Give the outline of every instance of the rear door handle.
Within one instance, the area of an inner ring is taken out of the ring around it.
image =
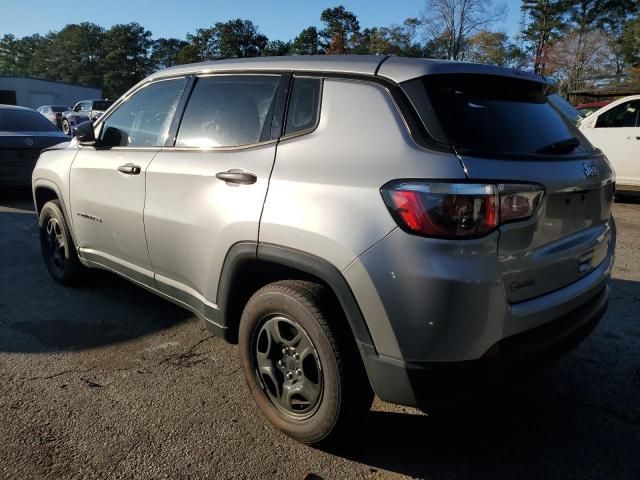
[[[256,183],[257,179],[256,175],[252,173],[243,171],[239,169],[233,169],[226,171],[217,173],[215,177],[226,182],[229,184],[244,185],[248,185]]]
[[[141,167],[137,165],[135,165],[131,163],[129,163],[120,166],[116,169],[120,172],[129,175],[137,175],[141,173]]]

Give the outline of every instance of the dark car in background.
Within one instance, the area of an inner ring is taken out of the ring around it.
[[[0,105],[0,186],[21,186],[30,184],[32,172],[40,154],[43,149],[68,141],[67,137],[42,115],[34,110],[29,108],[6,105]]]
[[[43,105],[35,110],[40,113],[58,128],[61,128],[62,120],[62,116],[63,112],[69,111],[71,107],[63,105]]]
[[[114,102],[106,100],[84,100],[76,103],[72,109],[62,114],[61,128],[64,133],[68,135],[74,135],[75,129],[78,124],[89,120],[93,122],[99,118]]]

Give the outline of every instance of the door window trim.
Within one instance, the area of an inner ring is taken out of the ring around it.
[[[291,86],[289,89],[286,105],[286,110],[283,122],[281,139],[285,140],[309,134],[313,132],[318,128],[320,121],[322,108],[324,88],[324,82],[325,78],[323,76],[309,75],[303,73],[303,74],[294,75],[292,81]],[[285,132],[287,121],[287,117],[289,113],[289,109],[292,99],[293,90],[295,79],[299,78],[302,79],[306,78],[319,80],[320,84],[318,106],[315,121],[313,126],[306,129],[287,134]]]

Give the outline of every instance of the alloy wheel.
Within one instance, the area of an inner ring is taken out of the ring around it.
[[[50,260],[51,264],[58,272],[62,272],[65,268],[67,256],[66,247],[66,241],[63,229],[57,219],[51,216],[46,223],[45,232],[45,236],[47,248],[47,253]]]

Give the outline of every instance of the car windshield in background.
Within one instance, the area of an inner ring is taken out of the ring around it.
[[[524,80],[485,75],[452,75],[433,75],[406,82],[403,87],[417,111],[430,135],[439,143],[455,146],[461,153],[487,155],[533,155],[538,154],[553,155],[592,152],[591,147],[583,139],[572,122],[562,114],[545,93],[546,84]]]
[[[52,111],[58,113],[68,111],[70,108],[66,106],[51,106]]]
[[[58,130],[52,123],[40,114],[32,111],[24,110],[0,109],[0,131],[17,132],[57,132]]]
[[[93,110],[98,111],[105,111],[115,102],[111,101],[96,101],[94,102],[93,103]]]

